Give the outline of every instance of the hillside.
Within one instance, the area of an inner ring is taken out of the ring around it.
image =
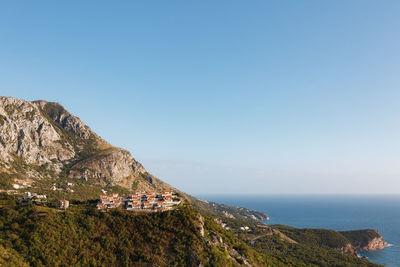
[[[79,201],[96,200],[103,190],[110,192],[126,193],[145,190],[174,190],[187,198],[197,207],[202,210],[219,207],[215,214],[219,213],[223,210],[229,208],[216,203],[212,206],[183,193],[150,174],[128,151],[113,146],[101,138],[77,117],[71,114],[60,104],[42,100],[30,102],[24,100],[8,97],[0,97],[0,190],[12,189],[13,185],[19,187],[22,192],[25,187],[33,193],[43,194],[56,198],[66,198]],[[242,220],[257,221],[254,215],[260,218],[261,213],[232,207],[229,214]]]
[[[332,266],[343,266],[348,261],[354,266],[376,266],[366,260],[358,259],[355,255],[355,248],[360,249],[365,245],[365,233],[351,232],[343,234],[327,230],[307,230],[281,226],[267,226],[261,222],[268,217],[264,213],[239,207],[234,207],[198,199],[178,190],[150,174],[128,151],[111,145],[102,139],[77,117],[71,114],[60,104],[41,100],[32,102],[8,97],[0,97],[0,191],[10,194],[0,193],[0,266],[104,266],[150,266],[154,264],[158,266]],[[175,210],[158,213],[135,213],[117,209],[107,213],[100,212],[94,208],[100,194],[106,191],[124,194],[150,190],[172,190],[185,202]],[[47,195],[47,203],[20,203],[16,200],[27,192]],[[66,211],[56,209],[57,200],[67,198],[71,203],[71,208]]]
[[[129,189],[167,189],[171,187],[148,173],[141,164],[134,159],[129,152],[121,148],[114,147],[102,139],[77,117],[69,113],[64,107],[57,103],[42,101],[27,102],[23,100],[7,97],[0,97],[0,169],[4,176],[11,178],[7,183],[6,179],[2,179],[2,186],[10,188],[13,183],[22,187],[27,185],[44,184],[50,180],[55,181],[80,180],[103,187],[120,186]]]
[[[244,243],[223,229],[210,218],[205,218],[188,205],[184,205],[174,211],[148,214],[142,213],[133,213],[118,209],[108,213],[99,212],[93,206],[87,205],[76,206],[64,212],[49,207],[32,205],[31,203],[22,205],[16,202],[11,196],[1,196],[3,206],[0,210],[0,225],[2,230],[0,234],[0,245],[11,251],[21,262],[33,266],[133,266],[197,266],[201,263],[205,266],[216,266],[263,265],[262,257]]]
[[[295,242],[280,232],[268,229],[250,231],[246,235],[263,235],[253,243],[243,236],[223,228],[211,217],[202,215],[187,203],[172,211],[157,213],[133,213],[118,208],[106,213],[96,210],[93,205],[75,205],[66,211],[56,210],[52,202],[40,205],[18,203],[16,197],[0,193],[0,262],[5,266],[379,266],[365,260],[327,248],[320,247],[312,244]]]
[[[321,229],[300,229],[288,226],[280,225],[273,226],[287,236],[293,240],[299,243],[316,246],[324,248],[330,248],[344,253],[356,255],[356,249],[352,245],[350,240],[344,236],[339,232],[331,230]]]

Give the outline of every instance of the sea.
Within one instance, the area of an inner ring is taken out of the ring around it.
[[[281,195],[267,196],[253,195],[249,196],[241,195],[198,195],[200,199],[236,206],[241,206],[246,208],[264,212],[271,218],[263,222],[269,225],[280,224],[292,226],[300,228],[323,228],[337,230],[375,229],[379,231],[389,246],[381,250],[373,251],[360,251],[359,255],[364,256],[373,262],[390,267],[400,267],[400,195],[356,195],[352,196],[346,195]]]

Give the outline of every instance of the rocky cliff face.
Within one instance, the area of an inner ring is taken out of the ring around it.
[[[155,185],[163,187],[163,183],[157,179],[157,183],[151,183],[153,179],[147,180],[141,178],[150,177],[142,165],[133,158],[129,152],[123,149],[114,147],[102,139],[77,117],[72,115],[60,104],[41,100],[31,102],[9,97],[0,97],[0,172],[15,173],[19,180],[28,179],[41,179],[45,178],[56,179],[63,175],[70,178],[80,179],[101,185],[118,185],[129,188],[135,183],[140,186],[151,187]]]
[[[37,106],[43,111],[47,113],[50,118],[61,127],[67,131],[78,136],[78,137],[88,140],[90,136],[94,134],[89,127],[82,122],[79,118],[74,116],[68,112],[65,108],[57,103],[51,103],[41,100],[32,102]]]
[[[377,230],[371,229],[367,229],[363,230],[359,230],[347,231],[339,232],[348,239],[355,248],[357,250],[373,250],[382,249],[388,245],[381,235]]]
[[[87,181],[90,180],[102,185],[111,184],[125,184],[124,179],[133,175],[144,174],[146,171],[142,165],[134,159],[128,151],[118,148],[112,148],[101,152],[94,157],[90,157],[73,165],[69,175],[72,178],[82,178]]]
[[[67,143],[62,144],[60,134],[56,131],[52,125],[41,113],[38,107],[31,103],[19,99],[3,97],[0,97],[0,158],[6,162],[13,162],[16,156],[27,163],[37,165],[42,165],[48,163],[65,161],[73,158],[76,154],[72,146]],[[57,164],[53,167],[60,172],[61,166]]]
[[[383,237],[378,237],[374,238],[365,245],[356,247],[359,250],[375,250],[382,249],[388,246],[388,243],[385,241],[384,241]]]
[[[345,254],[357,255],[357,251],[356,248],[355,248],[349,243],[347,244],[343,247],[337,248],[335,249]]]

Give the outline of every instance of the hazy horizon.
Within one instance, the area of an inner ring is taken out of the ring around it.
[[[28,1],[3,3],[0,12],[1,37],[0,48],[0,95],[16,97],[31,101],[39,99],[59,102],[111,144],[125,148],[151,173],[177,188],[194,195],[225,193],[237,194],[400,194],[400,104],[400,35],[396,33],[400,27],[400,1],[340,1],[324,2],[314,1],[266,1],[236,2],[229,1],[173,2],[125,2],[117,4],[105,1],[69,2],[32,2]]]

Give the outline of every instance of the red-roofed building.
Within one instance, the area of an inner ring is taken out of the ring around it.
[[[114,193],[109,196],[105,195],[100,195],[100,202],[96,205],[97,209],[118,208],[121,204],[122,198],[121,199],[118,195],[118,193]]]

